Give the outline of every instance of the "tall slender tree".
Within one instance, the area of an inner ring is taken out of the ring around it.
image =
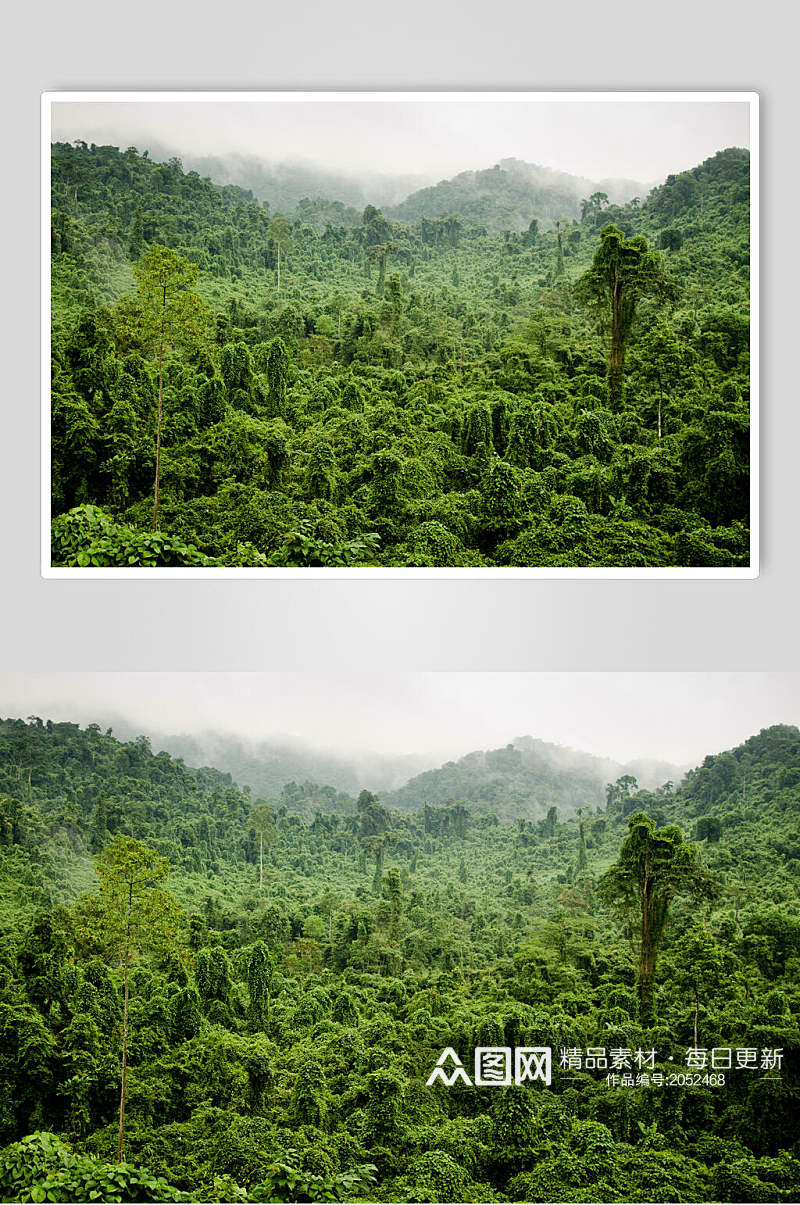
[[[137,283],[137,298],[141,319],[143,341],[157,364],[158,381],[157,404],[156,458],[152,531],[158,531],[159,495],[163,417],[163,381],[165,360],[178,344],[185,343],[198,333],[204,304],[193,289],[198,277],[197,267],[168,247],[153,245],[143,254],[134,266],[133,272]]]
[[[129,981],[132,962],[136,957],[170,942],[177,927],[180,915],[180,905],[164,886],[169,872],[168,861],[132,837],[119,836],[96,859],[96,868],[100,883],[100,921],[108,948],[116,955],[123,973],[123,1001],[120,1096],[117,1161],[122,1162],[124,1142],[127,1061],[129,1029]]]
[[[274,826],[274,817],[272,809],[268,803],[262,799],[257,799],[250,816],[250,821],[254,829],[259,835],[259,892],[263,891],[263,859],[264,841],[270,844],[277,839],[277,832]]]
[[[277,254],[277,292],[280,296],[281,288],[281,267],[282,255],[288,254],[292,247],[292,242],[290,229],[287,219],[281,215],[277,215],[271,222],[269,228],[269,236],[276,248]]]
[[[657,439],[661,441],[663,433],[664,403],[671,385],[680,377],[682,365],[681,347],[674,333],[667,325],[662,323],[649,331],[647,337],[641,341],[641,375],[657,392]]]

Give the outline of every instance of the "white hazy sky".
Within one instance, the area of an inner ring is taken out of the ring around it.
[[[425,101],[394,101],[148,102],[58,102],[53,105],[53,139],[145,148],[153,142],[185,155],[251,154],[270,161],[303,160],[347,173],[420,174],[437,181],[462,170],[487,167],[508,156],[594,178],[623,177],[647,183],[660,182],[667,174],[693,167],[717,151],[730,146],[749,147],[749,105],[736,101],[523,101]]]
[[[681,764],[695,764],[707,754],[731,747],[774,722],[800,725],[800,674],[772,673],[437,673],[328,675],[249,673],[110,673],[0,674],[0,715],[98,723],[106,728],[121,716],[144,733],[229,732],[254,739],[288,737],[344,755],[362,751],[378,753],[419,753],[442,761],[478,748],[496,747],[525,734],[623,761],[650,756]]]

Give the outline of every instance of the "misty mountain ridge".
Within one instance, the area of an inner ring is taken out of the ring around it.
[[[488,169],[462,172],[451,178],[419,190],[387,211],[387,216],[405,222],[414,222],[423,217],[433,219],[451,214],[492,229],[523,232],[533,219],[547,226],[559,220],[571,220],[581,217],[581,201],[596,192],[605,192],[611,204],[624,204],[636,196],[644,199],[654,185],[623,179],[608,178],[596,181],[560,170],[526,162],[515,158],[506,158]]]
[[[329,787],[354,797],[365,787],[381,792],[400,788],[411,777],[435,764],[436,759],[418,754],[394,754],[366,751],[353,754],[338,754],[295,738],[278,736],[259,740],[207,730],[199,733],[166,734],[153,731],[147,734],[154,749],[162,750],[194,767],[208,767],[227,773],[240,785],[249,787],[253,796],[278,797],[286,784],[292,782]],[[114,735],[123,740],[133,740],[142,731],[135,725],[121,718],[114,723]]]
[[[524,753],[528,751],[535,756],[539,756],[555,768],[567,771],[580,767],[584,772],[601,776],[606,784],[626,774],[635,778],[642,789],[653,790],[669,781],[677,786],[692,766],[691,762],[677,764],[663,759],[639,757],[623,762],[593,754],[557,743],[546,742],[527,735],[515,739],[512,743]]]
[[[0,795],[5,775],[7,793],[42,800],[67,788],[86,825],[102,802],[110,825],[113,812],[121,825],[125,814],[142,839],[147,825],[157,824],[152,836],[164,836],[210,806],[227,833],[231,822],[243,833],[254,797],[253,790],[244,795],[225,765],[194,768],[165,751],[157,752],[146,737],[127,741],[97,725],[31,718],[0,720]],[[643,767],[643,763],[619,763],[530,737],[523,737],[503,747],[475,752],[417,775],[397,790],[380,793],[380,803],[396,812],[396,824],[428,822],[429,808],[461,803],[476,822],[494,815],[501,823],[544,820],[553,807],[562,823],[574,819],[580,807],[606,812],[605,784]],[[764,809],[779,818],[800,800],[800,731],[793,725],[777,724],[760,731],[732,749],[710,754],[686,773],[668,763],[650,763],[651,776],[639,778],[639,796],[627,789],[614,803],[613,813],[622,819],[638,806],[652,808],[660,823],[675,822],[689,829],[713,816],[741,834],[761,821],[758,813]],[[337,793],[335,787],[289,781],[271,800],[279,812],[311,824],[316,813],[354,816],[357,802],[351,793]],[[61,805],[53,814],[54,832],[79,822],[78,812],[65,812]],[[243,766],[244,770],[276,773],[276,762]],[[794,833],[790,854],[800,860],[800,832]],[[670,780],[676,787],[671,791],[657,790]],[[9,797],[0,802],[0,822]],[[169,806],[153,810],[157,799]],[[296,769],[313,769],[311,762]],[[169,856],[181,853],[170,846]]]
[[[302,200],[322,200],[351,209],[360,221],[361,211],[370,203],[378,207],[396,204],[432,181],[432,173],[400,173],[340,171],[300,157],[289,160],[277,160],[239,152],[201,155],[172,148],[148,139],[145,147],[154,162],[165,162],[177,156],[186,172],[195,172],[220,186],[233,185],[248,191],[275,212],[293,213]]]
[[[231,185],[244,189],[275,212],[299,213],[317,227],[328,220],[345,225],[356,225],[368,203],[382,209],[387,217],[405,223],[451,215],[493,230],[524,231],[534,218],[545,227],[580,217],[582,200],[595,192],[605,192],[611,204],[624,204],[636,195],[644,199],[657,181],[648,184],[622,178],[607,178],[595,181],[583,176],[510,157],[487,168],[466,170],[434,183],[431,173],[342,172],[302,158],[281,161],[240,153],[197,155],[148,140],[146,148],[152,162],[165,162],[178,158],[186,172],[196,172],[221,187]]]
[[[605,192],[612,204],[624,204],[635,196],[645,197],[653,185],[625,179],[607,178],[599,181],[510,157],[486,169],[468,170],[434,183],[422,175],[359,174],[341,173],[304,160],[274,162],[240,154],[223,156],[183,157],[184,169],[197,171],[220,184],[233,184],[249,190],[273,211],[305,209],[302,203],[324,201],[353,211],[338,215],[342,220],[357,219],[367,203],[383,209],[387,218],[411,224],[422,217],[437,218],[450,214],[495,229],[510,229],[520,232],[535,218],[545,225],[580,217],[581,201],[595,192]]]
[[[206,767],[229,774],[236,783],[250,788],[253,797],[279,798],[288,783],[333,789],[354,799],[363,788],[378,793],[386,804],[406,811],[459,799],[480,810],[496,811],[498,815],[537,819],[554,803],[563,819],[574,814],[579,806],[605,806],[605,786],[625,774],[635,777],[641,787],[651,790],[669,780],[677,785],[691,765],[678,766],[661,760],[640,758],[624,763],[528,736],[517,737],[505,747],[471,751],[459,758],[440,763],[435,755],[382,753],[373,751],[339,754],[291,737],[272,737],[259,740],[208,730],[198,733],[167,734],[152,731],[147,734],[154,750],[162,750],[194,767]],[[141,732],[135,725],[121,718],[114,723],[114,736],[133,741]]]
[[[653,789],[670,780],[677,785],[690,767],[641,758],[624,763],[525,735],[503,747],[471,751],[456,759],[440,763],[436,755],[383,753],[369,750],[338,753],[286,735],[256,739],[210,730],[169,734],[146,728],[118,714],[106,714],[101,726],[112,731],[115,740],[132,743],[145,734],[154,753],[163,752],[190,767],[228,774],[235,783],[250,789],[251,796],[286,802],[289,810],[334,809],[355,800],[362,788],[377,793],[385,804],[405,811],[460,800],[476,811],[493,811],[502,817],[539,818],[556,805],[563,820],[575,814],[579,806],[605,806],[605,786],[627,773],[635,777],[642,788]],[[284,788],[291,783],[310,788],[305,794],[284,793]],[[83,715],[80,720],[88,727],[89,719]]]
[[[560,818],[565,819],[575,815],[580,807],[605,807],[605,786],[626,774],[635,777],[641,788],[654,789],[668,781],[679,784],[689,766],[677,766],[668,762],[642,758],[623,763],[524,735],[502,748],[474,751],[461,758],[417,775],[399,789],[384,795],[383,800],[387,805],[406,811],[458,801],[464,802],[476,811],[493,812],[503,819],[542,819],[551,807],[556,807]]]

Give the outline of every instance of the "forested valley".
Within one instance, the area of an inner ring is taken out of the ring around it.
[[[304,197],[282,213],[236,185],[216,185],[175,160],[154,163],[145,152],[78,142],[52,146],[52,565],[86,567],[741,567],[749,564],[749,153],[732,147],[620,205],[599,189],[578,202],[561,180],[512,161],[420,191],[385,212],[370,204],[360,211],[334,199]]]
[[[365,787],[356,795],[314,782],[292,782],[266,800],[213,768],[195,769],[139,738],[120,742],[109,729],[31,718],[0,721],[0,1196],[8,1201],[794,1201],[800,1187],[798,1045],[800,1014],[800,730],[790,726],[768,727],[732,750],[709,756],[680,781],[645,790],[626,772],[598,794],[593,780],[539,749],[509,747],[419,776],[395,804]],[[548,1047],[553,1049],[553,1082],[501,1086],[427,1083],[442,1051],[452,1047],[470,1073],[474,1047]],[[686,1070],[686,1051],[747,1047],[756,1061],[724,1073],[668,1086],[668,1074]],[[573,1061],[586,1048],[658,1054],[648,1076],[610,1084],[604,1071]],[[465,793],[425,803],[424,784],[459,784]],[[488,764],[496,796],[472,798],[471,783],[485,784]],[[783,1064],[759,1061],[779,1049]]]

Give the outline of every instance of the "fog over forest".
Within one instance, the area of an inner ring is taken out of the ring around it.
[[[285,99],[234,102],[215,98],[207,101],[135,102],[103,101],[58,103],[53,107],[53,141],[75,140],[150,149],[151,157],[158,158],[157,152],[180,155],[186,167],[203,158],[238,156],[276,165],[301,163],[365,183],[395,179],[401,192],[465,171],[486,168],[504,158],[516,158],[593,179],[617,177],[660,182],[671,172],[685,171],[726,146],[749,147],[749,108],[745,102],[620,100],[498,100],[473,96],[460,102],[443,95],[427,102],[406,98],[378,101],[369,98],[333,100],[328,92],[317,101]],[[380,198],[390,203],[402,199],[397,194]]]
[[[479,749],[501,747],[525,735],[621,763],[652,758],[682,766],[694,765],[709,750],[726,748],[768,723],[800,723],[800,676],[792,673],[738,673],[355,673],[351,674],[213,673],[8,674],[0,676],[0,714],[98,722],[126,740],[142,732],[167,748],[188,741],[212,764],[220,743],[234,738],[250,751],[262,743],[308,754],[313,752],[376,772],[384,785],[393,786],[415,773]]]

